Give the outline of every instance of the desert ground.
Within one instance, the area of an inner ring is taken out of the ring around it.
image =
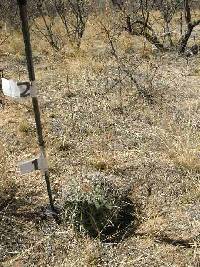
[[[0,164],[1,168],[0,187],[0,266],[107,266],[111,267],[124,266],[200,266],[199,234],[200,230],[200,116],[200,54],[189,58],[174,51],[163,53],[155,50],[141,37],[133,37],[121,32],[114,41],[116,57],[108,39],[99,29],[97,24],[89,22],[79,50],[66,46],[59,52],[53,51],[45,41],[32,33],[33,54],[43,127],[50,172],[50,176],[55,202],[61,209],[62,223],[58,225],[51,216],[45,213],[48,200],[44,178],[39,172],[21,176],[17,165],[20,161],[37,156],[38,148],[31,99],[16,101],[1,95],[0,120]],[[134,219],[119,239],[103,242],[98,236],[94,238],[87,232],[77,232],[72,221],[65,219],[65,204],[68,199],[82,191],[86,194],[93,190],[93,181],[95,177],[112,189],[116,187],[118,192],[126,193],[134,208]],[[26,62],[21,32],[15,32],[0,48],[0,65],[4,70],[5,77],[21,80],[27,80]]]

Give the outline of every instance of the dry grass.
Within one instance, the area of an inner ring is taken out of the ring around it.
[[[105,175],[114,174],[114,182],[123,189],[132,184],[132,189],[129,196],[139,207],[137,211],[141,223],[135,231],[117,244],[102,243],[97,239],[77,235],[70,222],[58,226],[51,218],[41,218],[42,210],[47,202],[45,183],[38,172],[22,177],[16,167],[16,163],[37,154],[38,150],[34,133],[34,121],[30,102],[22,103],[14,103],[7,99],[5,109],[1,111],[0,126],[1,147],[0,214],[0,258],[2,266],[121,266],[200,266],[199,241],[200,222],[199,151],[200,145],[199,140],[199,85],[200,81],[199,70],[199,56],[190,59],[187,66],[185,59],[175,54],[155,55],[147,48],[148,57],[141,54],[144,48],[142,39],[121,35],[118,40],[114,40],[120,59],[118,63],[113,56],[107,39],[101,32],[96,32],[95,24],[90,23],[79,53],[65,51],[55,54],[40,40],[34,38],[34,52],[37,57],[36,69],[45,137],[50,167],[52,184],[57,203],[63,203],[63,197],[72,180],[82,184],[90,174],[100,170]],[[10,77],[26,79],[26,72],[20,38],[17,33],[13,40],[3,48],[1,65],[6,66],[6,74]],[[126,71],[131,72],[138,80],[140,84],[152,97],[151,104],[146,98],[139,95],[136,86],[131,81]],[[18,53],[23,60],[19,60]],[[8,57],[5,51],[10,53]]]

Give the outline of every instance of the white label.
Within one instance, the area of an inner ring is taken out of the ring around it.
[[[11,79],[9,80],[2,78],[2,87],[4,95],[15,98],[25,97],[30,96],[30,83],[28,82],[16,82],[16,81]]]
[[[39,158],[37,158],[26,161],[20,163],[19,166],[21,174],[25,174],[38,170],[44,171],[44,172],[48,170],[48,167],[47,162],[43,155],[41,154]]]
[[[28,161],[21,162],[19,165],[21,174],[24,174],[29,173],[34,171],[39,170],[38,161],[38,159],[36,158]]]

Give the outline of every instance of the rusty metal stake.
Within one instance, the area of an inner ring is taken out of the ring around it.
[[[27,66],[29,77],[30,83],[31,83],[33,87],[35,83],[35,74],[32,55],[32,49],[31,45],[29,27],[28,23],[27,8],[27,0],[17,0],[20,12],[21,23],[25,48],[26,58],[27,62]],[[43,155],[45,160],[46,160],[45,144],[43,137],[42,125],[41,120],[39,105],[37,96],[36,95],[32,95],[32,102],[35,118],[36,128],[37,132],[38,142],[40,149],[41,155]],[[48,167],[45,171],[44,169],[44,175],[47,188],[48,195],[51,209],[54,215],[57,212],[54,206],[51,187],[50,183]]]

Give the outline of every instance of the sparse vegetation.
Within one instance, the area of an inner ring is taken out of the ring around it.
[[[38,154],[31,102],[27,100],[18,102],[1,95],[3,103],[0,109],[0,266],[110,266],[191,266],[198,267],[200,263],[200,214],[200,198],[199,175],[200,167],[199,150],[200,146],[199,97],[200,72],[199,53],[191,53],[191,47],[200,45],[199,25],[195,26],[187,42],[184,54],[179,53],[181,43],[191,23],[199,20],[198,1],[188,1],[190,12],[185,14],[182,3],[187,1],[169,1],[129,1],[132,6],[128,8],[126,1],[113,1],[98,3],[91,6],[91,1],[56,1],[52,1],[30,1],[31,34],[38,89],[40,94],[40,101],[51,181],[56,205],[60,211],[61,224],[57,224],[46,208],[48,201],[45,185],[38,171],[22,177],[18,170],[17,163]],[[17,18],[12,28],[12,18],[6,14],[9,6],[16,7],[14,1],[7,1],[1,3],[2,23],[0,29],[0,36],[5,36],[0,43],[0,69],[4,69],[4,76],[18,80],[27,80],[26,68],[22,38]],[[163,47],[168,49],[157,49],[151,44],[155,34]],[[87,6],[79,15],[73,7],[73,3]],[[65,8],[65,4],[71,5],[73,12],[68,13]],[[47,31],[44,20],[51,25],[52,33]],[[51,33],[58,48],[53,47],[50,38]],[[79,25],[80,15],[84,17],[83,25]],[[38,8],[38,2],[42,5],[42,13]],[[132,27],[134,34],[130,34],[128,27]]]
[[[22,133],[26,135],[30,135],[30,134],[33,130],[31,126],[30,126],[28,122],[24,121],[22,121],[19,125],[19,132]]]
[[[73,225],[75,229],[80,233],[85,233],[94,238],[98,238],[104,242],[118,242],[133,231],[137,225],[139,216],[136,215],[136,209],[130,198],[128,198],[128,194],[131,188],[121,190],[111,183],[116,178],[113,176],[106,176],[97,172],[92,174],[79,184],[72,183],[64,196],[64,218]]]

